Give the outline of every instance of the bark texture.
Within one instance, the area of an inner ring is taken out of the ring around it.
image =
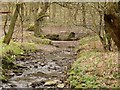
[[[107,28],[106,30],[110,35],[117,46],[120,51],[120,4],[118,3],[109,3],[111,4],[107,4],[109,5],[104,15],[104,18],[105,24]]]
[[[10,24],[9,30],[7,34],[5,36],[3,43],[9,44],[13,34],[16,21],[19,13],[20,7],[21,4],[16,4],[16,8],[12,17]]]

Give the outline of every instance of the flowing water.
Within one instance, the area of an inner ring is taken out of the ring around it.
[[[59,87],[61,88],[65,87],[69,87],[67,80],[66,82],[68,75],[68,71],[70,68],[71,64],[76,58],[76,53],[75,48],[78,44],[78,42],[76,41],[52,41],[52,47],[57,49],[53,50],[48,50],[50,49],[49,46],[44,46],[43,49],[41,49],[35,52],[31,53],[25,54],[16,59],[16,63],[19,64],[25,67],[21,67],[18,69],[23,71],[18,73],[14,72],[10,73],[11,77],[8,83],[4,83],[3,82],[2,87],[7,88],[12,88],[10,87],[19,88],[26,88],[30,87],[37,88],[55,88]]]

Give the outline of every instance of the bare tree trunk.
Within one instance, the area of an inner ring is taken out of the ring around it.
[[[8,18],[6,14],[5,19],[5,21],[3,29],[4,31],[4,35],[6,35],[6,29]]]
[[[77,21],[77,17],[79,9],[80,8],[76,7],[74,15],[74,21],[76,22]],[[79,6],[79,3],[76,5]]]
[[[83,20],[82,21],[84,26],[86,26],[86,16],[85,7],[85,3],[82,3],[82,14]]]
[[[19,17],[20,15],[20,21],[21,25],[19,26],[21,26],[21,30],[22,36],[21,42],[23,42],[23,30],[24,18],[24,9],[23,4],[22,2],[20,12]]]
[[[41,26],[43,19],[44,18],[46,13],[49,6],[49,3],[47,2],[45,2],[44,6],[43,6],[41,11],[36,18],[34,26],[34,34],[36,37],[40,37],[42,34]]]
[[[51,21],[54,22],[55,22],[56,12],[56,4],[52,3],[52,10],[50,11],[53,11],[49,13],[51,13]]]
[[[14,12],[14,15],[12,17],[9,29],[8,33],[6,34],[4,39],[3,43],[9,44],[13,34],[15,25],[18,15],[20,9],[20,5],[22,4],[16,4],[16,8]]]

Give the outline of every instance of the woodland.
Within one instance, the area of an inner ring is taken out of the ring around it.
[[[119,82],[120,84],[120,59],[119,55],[120,49],[120,1],[116,2],[0,2],[0,14],[2,18],[0,22],[0,82],[0,88],[45,88],[73,88],[71,89],[80,88],[112,88],[119,89],[120,87]]]

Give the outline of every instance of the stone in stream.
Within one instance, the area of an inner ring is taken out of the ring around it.
[[[52,86],[57,85],[58,82],[59,84],[60,80],[53,80],[45,82],[44,86]]]
[[[58,84],[57,87],[60,88],[64,88],[65,85],[62,83],[63,84]]]
[[[39,86],[44,84],[46,80],[46,78],[42,78],[40,79],[39,79],[29,83],[28,86],[34,87]]]
[[[25,66],[21,64],[22,65],[18,64],[17,67],[19,68],[23,68],[23,69],[28,67],[26,66]],[[23,63],[24,65],[24,62]]]
[[[44,65],[45,67],[45,63],[40,63],[39,65],[43,67]]]
[[[38,68],[37,64],[36,66],[35,64],[34,68]]]
[[[6,88],[7,89],[7,88],[11,88],[12,87],[12,84],[10,84],[8,83],[8,84],[3,84],[0,88],[0,90],[3,90],[3,88]],[[2,89],[1,89],[2,88]]]
[[[16,73],[12,73],[12,72],[7,75],[12,76],[16,75],[14,74]]]
[[[9,81],[8,86],[13,87],[17,87],[17,82],[13,81]]]
[[[16,73],[17,76],[19,76],[23,74],[24,73]]]

